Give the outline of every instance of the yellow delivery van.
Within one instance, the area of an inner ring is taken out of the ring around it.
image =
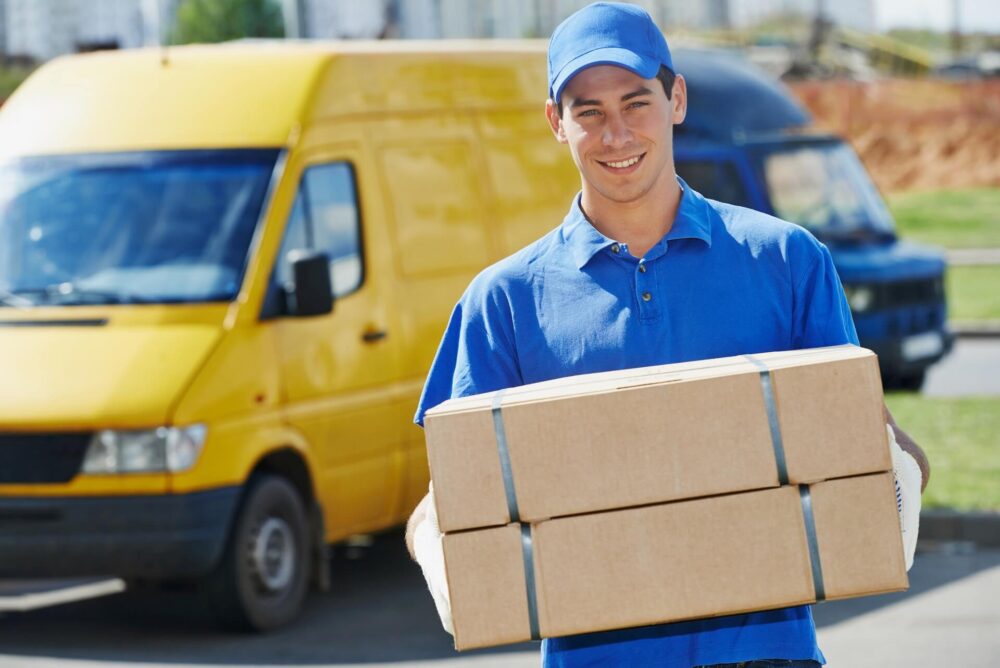
[[[545,89],[544,44],[530,42],[370,43],[295,44],[252,42],[73,56],[42,66],[0,110],[0,578],[112,574],[136,581],[195,582],[224,622],[261,630],[286,623],[299,612],[310,584],[325,586],[327,546],[352,535],[401,524],[426,490],[428,475],[422,432],[411,424],[417,398],[451,308],[474,273],[559,224],[579,181],[569,157],[551,137],[542,112]]]

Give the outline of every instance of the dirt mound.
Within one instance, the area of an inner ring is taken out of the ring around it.
[[[790,87],[814,116],[816,126],[840,134],[851,141],[881,189],[887,192],[909,190],[988,186],[1000,186],[1000,81],[954,82],[927,80],[887,80],[867,83],[847,81],[794,83]]]

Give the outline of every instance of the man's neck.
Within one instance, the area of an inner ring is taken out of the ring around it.
[[[670,174],[668,179],[664,179],[641,197],[633,201],[625,202],[610,200],[584,185],[581,200],[581,206],[586,217],[602,234],[619,242],[627,244],[629,253],[640,259],[669,232],[674,222],[680,202],[682,191],[674,176]]]

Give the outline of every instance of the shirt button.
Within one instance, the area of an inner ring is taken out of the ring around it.
[[[638,269],[639,272],[642,273],[646,273],[646,268],[645,264],[639,264]]]
[[[651,293],[647,291],[642,293],[642,299],[647,302],[651,300],[653,298],[652,297]]]
[[[620,252],[620,245],[616,243],[615,243],[611,245],[611,251],[615,254],[619,254]]]

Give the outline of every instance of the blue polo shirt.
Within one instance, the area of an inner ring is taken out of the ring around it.
[[[447,399],[571,375],[737,355],[858,342],[850,312],[828,250],[803,228],[748,209],[706,199],[679,180],[684,192],[671,230],[640,259],[633,256],[626,245],[604,236],[583,216],[578,196],[562,224],[538,241],[483,271],[474,279],[455,308],[430,371],[415,418],[421,425],[425,411]],[[649,665],[687,667],[772,658],[825,660],[819,648],[809,605],[778,610],[551,639],[542,643],[543,666]]]

